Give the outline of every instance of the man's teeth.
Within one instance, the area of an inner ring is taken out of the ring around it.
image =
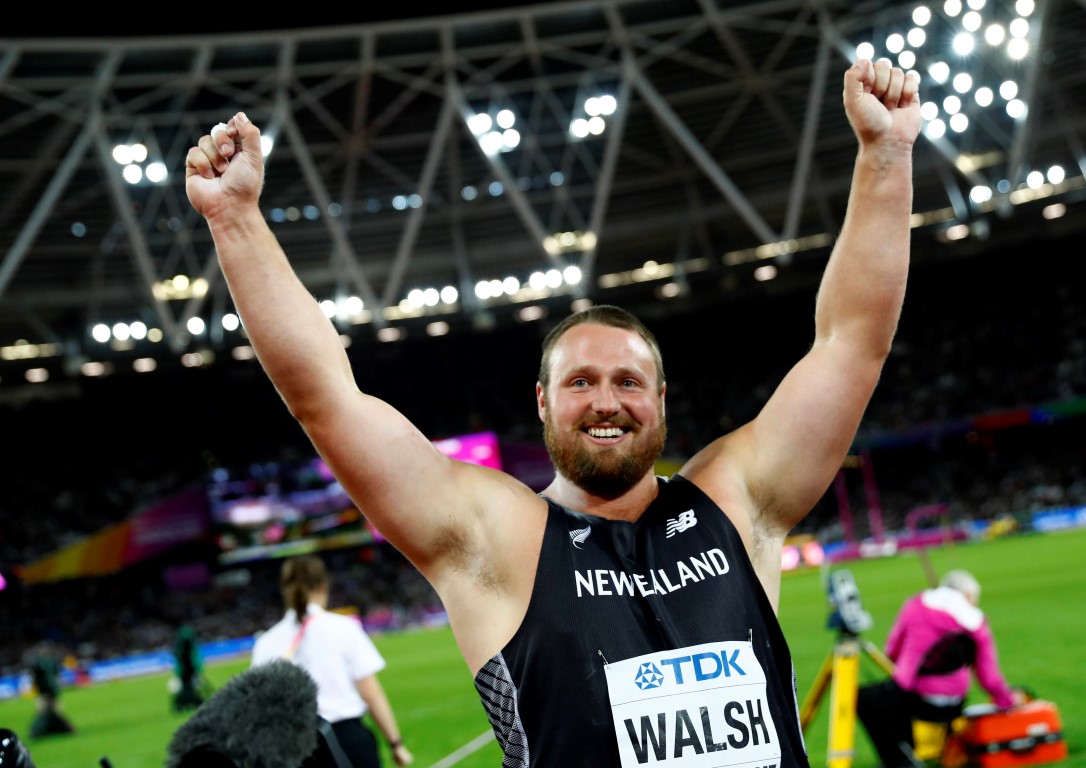
[[[617,427],[612,427],[610,428],[589,428],[588,432],[591,436],[599,438],[610,438],[622,436],[623,430]]]

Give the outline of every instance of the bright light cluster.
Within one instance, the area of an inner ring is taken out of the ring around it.
[[[130,144],[118,144],[113,147],[112,158],[122,167],[123,178],[130,184],[135,185],[145,179],[149,182],[156,184],[164,182],[168,176],[166,165],[160,161],[147,162],[149,152],[145,145],[139,142]]]
[[[516,117],[513,111],[508,108],[497,109],[493,116],[484,112],[477,113],[468,119],[468,126],[479,142],[482,149],[488,155],[495,155],[502,152],[508,152],[519,146],[521,139],[520,131],[516,127]]]
[[[1029,114],[1018,81],[1037,30],[1033,28],[1034,0],[946,0],[941,6],[917,5],[903,23],[888,25],[877,42],[863,42],[855,48],[856,58],[888,57],[899,66],[922,77],[924,101],[921,107],[925,133],[932,139],[960,136],[984,123],[1020,121]],[[583,280],[579,267],[571,265],[534,272],[526,280],[510,275],[478,281],[474,287],[475,304],[520,303],[516,318],[526,322],[545,317],[546,309],[538,300],[566,292]],[[319,300],[321,311],[333,322],[353,324],[373,322],[375,314],[392,321],[458,311],[461,296],[456,286],[413,287],[397,305],[380,309],[365,307],[361,298],[353,295]],[[523,140],[515,111],[499,104],[468,117],[467,125],[488,158],[517,149]],[[586,141],[605,132],[608,120],[620,106],[614,96],[602,91],[585,97],[570,110],[569,137]],[[1018,204],[1022,190],[1044,193],[1065,180],[1065,168],[1054,164],[1045,170],[1031,170],[1017,191],[1007,179],[969,189],[969,200],[978,207],[989,203],[997,191]],[[162,162],[148,162],[149,150],[143,143],[117,144],[112,153],[128,183],[164,181],[168,175]],[[99,323],[89,330],[93,340],[116,349],[134,349],[137,342],[161,342],[164,331],[136,322]],[[598,277],[602,288],[643,281],[659,281],[658,297],[673,298],[682,294],[682,283],[674,277],[674,266],[649,261],[636,270]],[[199,298],[208,292],[207,280],[179,275],[152,286],[159,301]],[[552,257],[595,249],[595,232],[556,232],[545,238],[542,247]],[[338,217],[344,212],[335,202],[325,212],[311,204],[272,209],[267,216],[274,223],[316,221],[323,215]],[[417,210],[426,202],[419,193],[403,193],[388,201],[366,200],[365,212],[376,213],[390,206],[397,211]],[[827,243],[765,243],[740,260],[770,259]],[[0,349],[2,359],[59,356],[61,350],[23,342]],[[493,178],[484,185],[466,185],[459,191],[464,201],[505,194],[504,183]],[[564,173],[556,170],[532,180],[524,176],[514,181],[521,190],[566,184]],[[239,315],[228,311],[215,319],[226,333],[245,337]],[[195,316],[184,321],[187,332],[195,339],[209,335],[208,320]],[[104,376],[112,372],[112,363],[87,361],[79,369],[84,376]],[[210,365],[214,358],[211,352],[190,352],[180,359],[184,366]],[[956,222],[941,233],[949,241],[968,238],[970,225]],[[404,327],[382,326],[375,334],[381,342],[404,339]],[[426,334],[439,337],[451,331],[448,322],[436,318],[425,326]],[[757,282],[775,279],[778,266],[766,263],[752,272]],[[242,340],[231,353],[236,360],[254,359],[252,348]],[[152,357],[139,357],[131,364],[136,371],[152,371],[157,365]],[[1045,219],[1066,215],[1066,207],[1059,203],[1044,208]],[[50,375],[44,367],[27,371],[27,381],[46,381]],[[980,166],[964,152],[957,162],[962,170]],[[72,236],[85,237],[86,227],[79,222],[72,226]],[[269,155],[274,142],[262,135],[262,153]],[[166,226],[175,233],[182,227],[181,219],[169,219]],[[693,262],[686,262],[684,272],[698,271]],[[971,137],[971,151],[984,142]]]
[[[1015,132],[1014,123],[1026,119],[1029,107],[1021,95],[1019,82],[1025,60],[1030,54],[1031,35],[1035,37],[1034,0],[946,0],[940,5],[916,5],[905,22],[889,24],[881,41],[862,42],[856,49],[856,58],[888,57],[897,65],[922,77],[924,133],[933,140],[956,140],[978,156],[989,150],[984,133],[994,126],[1005,135]],[[1055,166],[1045,171],[1032,171],[1024,185],[1034,189],[1045,183],[1058,184],[1064,177],[1063,167]],[[1004,194],[1012,191],[1010,181],[1000,180],[993,189],[977,186],[969,193],[973,203],[986,203],[997,192]],[[980,169],[975,156],[964,156],[957,162],[960,168]]]
[[[904,69],[926,74],[925,83],[940,86],[927,89],[933,100],[924,103],[925,132],[933,138],[939,138],[949,133],[960,134],[969,130],[978,109],[1000,108],[1013,120],[1025,118],[1028,107],[1018,96],[1018,86],[1015,77],[1020,67],[1016,66],[1029,54],[1030,17],[1035,9],[1032,0],[1019,0],[1012,9],[991,6],[984,0],[947,0],[937,12],[927,5],[914,7],[908,27],[889,32],[883,42],[881,55],[873,42],[857,45],[856,57],[870,58],[885,54]],[[938,93],[946,94],[940,104]],[[949,49],[937,48],[949,42]]]
[[[618,104],[614,96],[609,94],[603,94],[598,96],[591,96],[585,99],[581,107],[584,115],[574,118],[571,122],[569,132],[574,139],[585,139],[591,136],[599,136],[606,130],[606,119],[616,111]]]

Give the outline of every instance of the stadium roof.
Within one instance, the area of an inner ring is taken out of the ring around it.
[[[210,127],[243,109],[274,140],[262,203],[276,233],[314,297],[335,302],[342,331],[364,343],[389,334],[456,333],[563,312],[578,298],[621,303],[646,313],[677,311],[759,291],[810,287],[817,278],[845,211],[855,144],[840,103],[841,75],[862,42],[877,56],[913,55],[931,111],[916,150],[915,260],[979,257],[992,243],[1023,248],[1023,269],[1039,268],[1032,243],[1082,234],[1086,162],[1086,4],[1081,0],[972,0],[963,7],[932,6],[929,22],[914,14],[918,3],[841,0],[589,0],[538,4],[451,5],[442,16],[309,18],[308,26],[277,29],[273,23],[205,34],[193,12],[173,28],[94,28],[0,38],[0,390],[25,384],[28,370],[41,368],[54,380],[141,365],[204,364],[245,344],[242,332],[222,327],[231,309],[207,229],[184,197],[184,152]],[[511,116],[516,146],[486,151],[473,115]],[[113,147],[135,143],[146,147],[140,180],[126,181]],[[579,137],[570,129],[594,113],[588,97],[613,97],[615,110],[596,115],[604,130]],[[94,339],[93,327],[135,324],[162,339]],[[578,269],[580,283],[531,284],[532,273]],[[951,51],[972,10],[978,23],[972,54]],[[414,306],[407,299],[451,286],[456,300]],[[490,298],[477,296],[478,284],[511,278],[517,286]],[[992,23],[1004,30],[1002,42],[984,36]],[[1009,40],[1018,40],[1026,55],[1014,59]],[[939,63],[949,64],[946,83],[937,79]],[[166,176],[148,182],[153,162]]]

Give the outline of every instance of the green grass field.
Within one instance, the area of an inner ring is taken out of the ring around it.
[[[958,544],[929,551],[930,564],[939,575],[955,567],[973,571],[983,584],[982,605],[992,623],[1004,671],[1012,684],[1025,686],[1059,706],[1069,753],[1065,768],[1086,768],[1086,556],[1086,529],[1062,533],[1020,536],[981,543]],[[375,641],[390,665],[381,678],[399,718],[403,733],[419,768],[456,765],[464,768],[497,767],[502,760],[492,738],[458,760],[450,756],[490,731],[467,670],[447,628],[376,636]],[[100,757],[108,757],[114,768],[161,768],[171,736],[186,716],[170,712],[165,674],[64,691],[63,708],[78,729],[78,733],[27,742],[37,768],[97,768]],[[837,635],[826,624],[830,609],[818,570],[786,573],[782,591],[781,619],[795,658],[802,700],[834,644]],[[863,636],[880,647],[904,598],[927,585],[923,562],[913,553],[896,557],[847,563],[875,625]],[[828,697],[806,733],[812,766],[826,765]],[[24,734],[32,717],[33,701],[18,699],[0,702],[0,725]],[[217,687],[247,666],[245,660],[211,666],[208,675]],[[876,763],[862,730],[857,732],[855,768],[869,768]],[[882,674],[866,655],[861,664],[861,681],[880,679]],[[975,689],[970,702],[985,701],[982,691]]]

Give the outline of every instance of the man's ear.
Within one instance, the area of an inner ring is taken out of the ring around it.
[[[542,383],[537,381],[536,388],[537,412],[538,416],[541,421],[545,421],[545,412],[546,408],[545,395],[545,391]]]

